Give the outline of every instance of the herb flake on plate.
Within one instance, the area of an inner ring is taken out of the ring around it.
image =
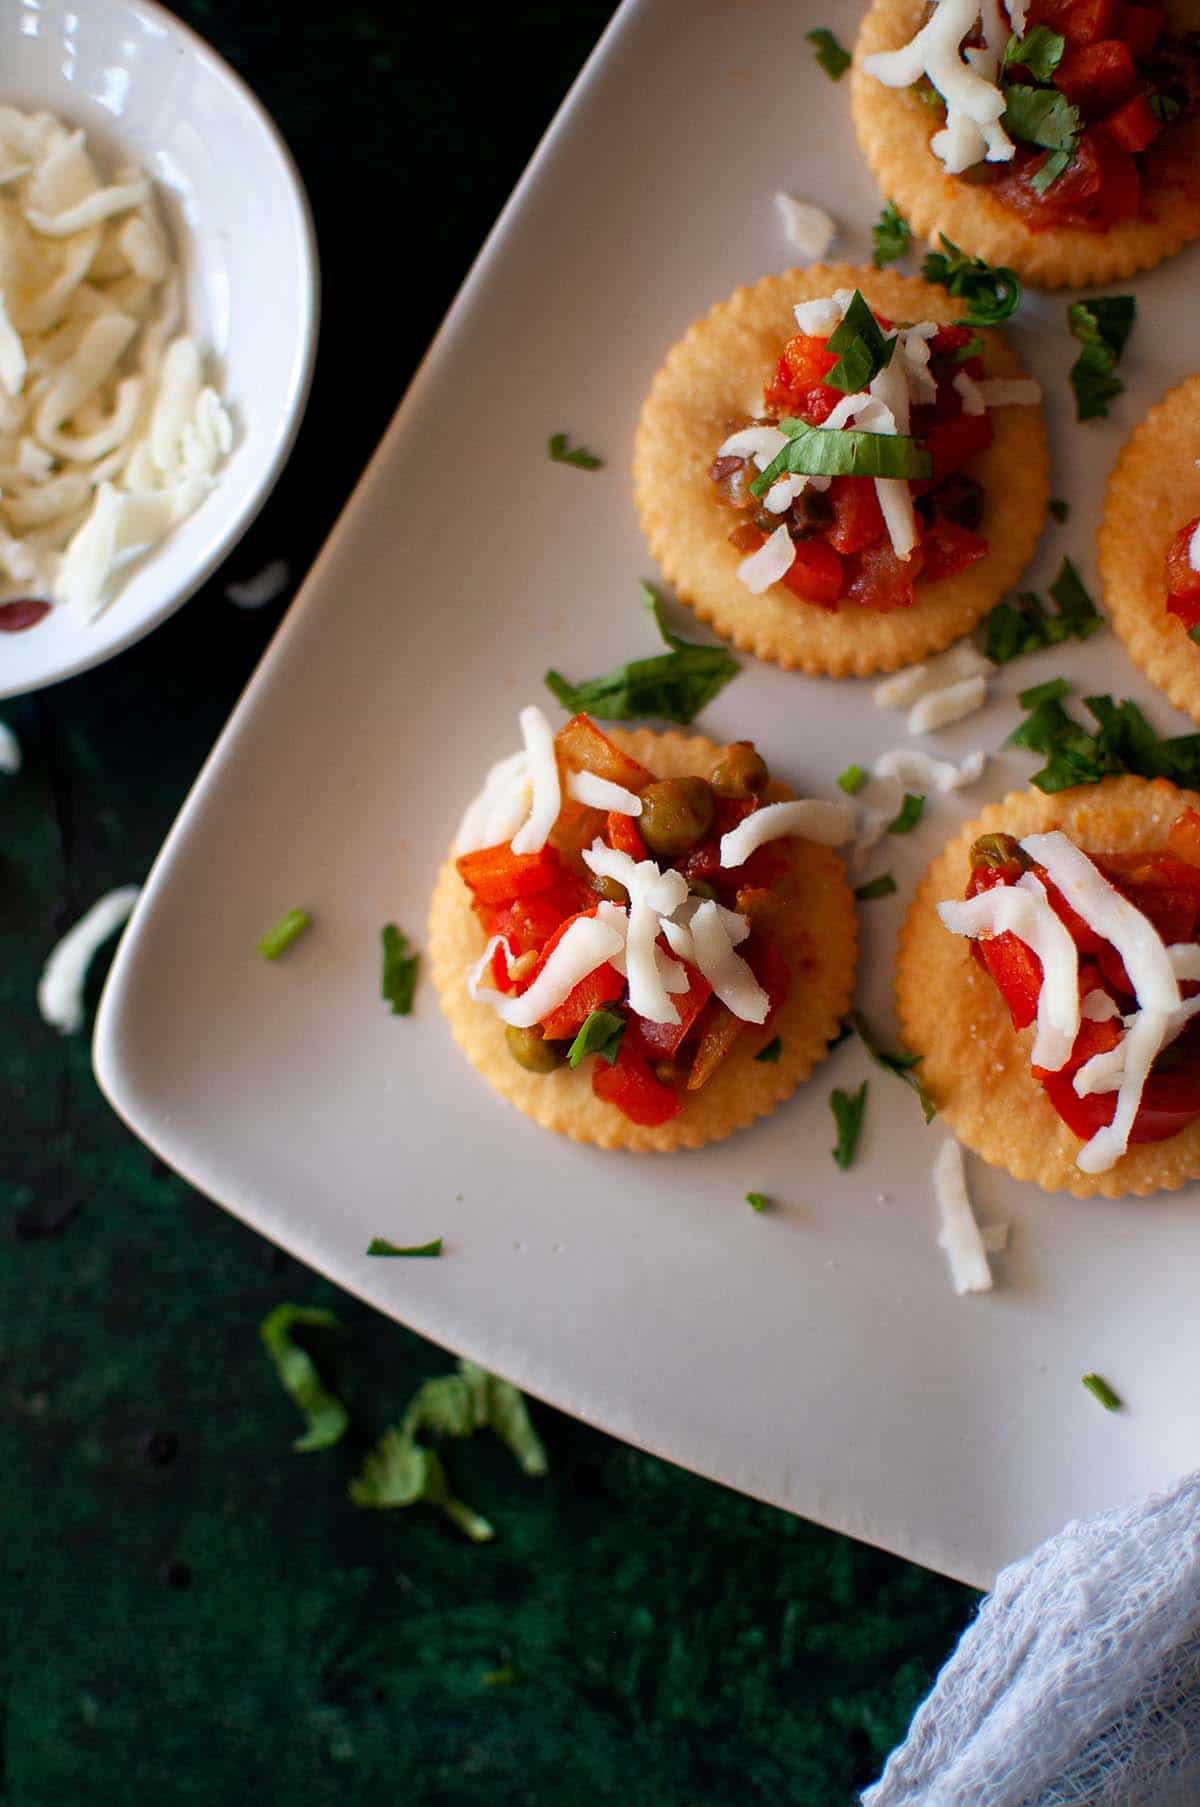
[[[1136,318],[1136,301],[1132,295],[1117,295],[1072,303],[1067,310],[1068,327],[1082,348],[1069,373],[1069,380],[1075,397],[1077,421],[1108,417],[1110,401],[1123,392],[1125,385],[1114,373]]]
[[[860,1137],[870,1081],[864,1080],[856,1092],[848,1093],[840,1088],[834,1088],[830,1096],[830,1104],[837,1130],[837,1143],[832,1152],[835,1162],[843,1171],[849,1168],[855,1157]]]
[[[263,959],[273,961],[281,956],[311,925],[311,916],[303,910],[294,909],[285,913],[278,921],[257,943],[257,950]]]
[[[408,941],[395,924],[389,922],[381,930],[382,952],[381,998],[391,1005],[392,1014],[407,1015],[411,1013],[418,967],[419,957],[415,952],[409,952]]]
[[[1095,1373],[1090,1373],[1081,1377],[1081,1383],[1098,1401],[1106,1411],[1115,1412],[1122,1409],[1123,1403],[1120,1397],[1102,1377]]]
[[[883,209],[877,222],[872,228],[872,236],[874,244],[873,261],[875,267],[881,269],[903,257],[908,250],[912,239],[911,227],[894,202],[889,200]]]
[[[847,1021],[850,1029],[857,1034],[870,1058],[883,1069],[890,1072],[915,1092],[920,1102],[926,1124],[932,1121],[936,1114],[936,1108],[915,1071],[921,1060],[921,1056],[884,1049],[860,1012],[852,1011]]]
[[[921,819],[925,802],[924,794],[905,793],[898,815],[887,826],[887,832],[891,834],[908,834],[915,828]]]
[[[898,888],[893,875],[889,872],[880,875],[856,887],[854,893],[856,900],[861,902],[874,901],[894,894]]]
[[[660,719],[687,725],[738,673],[741,665],[723,647],[688,642],[665,626],[659,597],[647,582],[640,585],[644,603],[669,651],[621,666],[604,676],[573,685],[553,668],[545,674],[544,682],[564,708],[573,713],[585,712],[599,720]]]
[[[926,253],[922,266],[924,280],[944,286],[950,295],[967,301],[967,310],[958,324],[986,327],[998,325],[1016,312],[1022,298],[1022,286],[1015,272],[1003,266],[990,266],[982,258],[971,258],[943,234],[938,234],[943,250]]]
[[[851,64],[852,58],[838,40],[832,31],[825,27],[808,31],[805,35],[808,42],[813,45],[816,59],[823,71],[834,81],[839,81]]]
[[[565,464],[587,471],[593,471],[603,468],[603,459],[583,446],[570,447],[568,435],[564,433],[556,433],[548,439],[548,454],[551,461]]]
[[[441,1256],[443,1247],[443,1240],[440,1236],[421,1245],[399,1246],[382,1237],[373,1237],[366,1251],[368,1256],[384,1257],[432,1258]]]
[[[1063,643],[1070,638],[1085,639],[1102,626],[1103,621],[1071,560],[1064,557],[1058,574],[1050,586],[1050,595],[1056,607],[1051,613],[1035,592],[1023,592],[1013,601],[1002,601],[987,616],[985,653],[996,664],[1005,664],[1017,657]]]

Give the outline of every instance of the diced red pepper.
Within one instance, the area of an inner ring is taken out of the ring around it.
[[[697,969],[684,962],[690,986],[686,993],[673,995],[672,1000],[678,1011],[680,1019],[678,1024],[655,1023],[641,1018],[637,1019],[637,1035],[653,1060],[673,1060],[712,994],[712,986]]]
[[[647,850],[635,818],[620,812],[610,812],[607,818],[605,836],[610,847],[628,855],[639,862],[647,858]]]
[[[584,978],[572,989],[563,1003],[541,1020],[545,1040],[572,1039],[577,1034],[592,1011],[623,996],[626,982],[611,964],[606,962]]]
[[[769,1012],[761,1027],[766,1029],[786,1001],[791,985],[791,969],[778,943],[772,935],[756,925],[747,941],[740,951],[769,1000]]]
[[[1126,6],[1122,34],[1135,61],[1142,62],[1152,55],[1161,32],[1164,20],[1164,8],[1160,5],[1130,4]]]
[[[832,548],[840,555],[852,554],[878,543],[884,536],[886,530],[874,482],[870,478],[833,477],[826,498],[833,508],[834,518],[832,524],[824,529],[824,536]]]
[[[948,357],[963,350],[975,336],[975,328],[958,325],[939,325],[930,342],[931,354],[936,357]]]
[[[1195,1072],[1191,1071],[1152,1073],[1146,1084],[1129,1139],[1131,1144],[1149,1143],[1169,1139],[1189,1126],[1200,1113],[1200,1089]],[[1075,1092],[1072,1074],[1062,1072],[1042,1075],[1041,1083],[1056,1111],[1073,1134],[1083,1140],[1089,1140],[1101,1128],[1111,1123],[1116,1110],[1117,1096],[1115,1092],[1093,1094],[1080,1099]]]
[[[1163,121],[1155,116],[1146,93],[1138,93],[1109,115],[1105,122],[1105,129],[1114,143],[1127,152],[1135,155],[1146,149],[1163,129]]]
[[[635,1124],[655,1128],[676,1116],[682,1107],[681,1097],[671,1086],[662,1084],[653,1073],[648,1057],[628,1030],[622,1039],[616,1062],[611,1066],[604,1060],[595,1060],[593,1068],[592,1084],[595,1095],[614,1105]]]
[[[926,448],[932,456],[933,464],[932,484],[936,484],[954,472],[960,470],[992,443],[994,430],[990,413],[986,412],[976,415],[960,413],[956,418],[939,422],[926,437]]]
[[[919,545],[907,561],[898,559],[889,541],[854,555],[845,561],[846,576],[845,601],[851,605],[883,612],[911,606],[915,599],[914,585],[922,569],[922,553]]]
[[[1107,124],[1103,123],[1089,135],[1094,137],[1101,167],[1100,208],[1099,224],[1105,227],[1137,216],[1141,200],[1141,177],[1132,155],[1109,136]]]
[[[786,343],[778,361],[774,383],[764,392],[767,406],[786,414],[797,414],[817,424],[827,417],[841,397],[838,391],[829,387],[823,380],[838,361],[837,355],[827,352],[825,338],[797,333]]]
[[[922,577],[925,582],[934,582],[954,575],[986,557],[989,549],[987,540],[951,520],[938,516],[926,530],[922,542],[924,557]]]
[[[795,547],[796,557],[781,581],[786,587],[801,600],[830,608],[835,607],[843,592],[843,567],[839,555],[824,539],[814,538],[797,542]]]
[[[1035,0],[1027,16],[1026,31],[1035,23],[1048,25],[1051,29],[1062,34],[1071,45],[1082,45],[1120,35],[1124,9],[1124,0]]]
[[[503,906],[484,906],[482,912],[487,935],[502,935],[518,955],[540,949],[562,922],[564,915],[574,914],[582,902],[573,900],[567,911],[560,907],[556,893],[547,891]]]
[[[554,849],[548,845],[535,854],[515,854],[509,844],[503,843],[461,856],[456,861],[457,869],[478,903],[505,903],[549,890],[561,879],[564,870]]]
[[[1190,553],[1192,538],[1200,528],[1200,515],[1182,527],[1171,542],[1166,561],[1167,610],[1178,616],[1189,630],[1200,623],[1200,572],[1192,566]]]
[[[1122,39],[1104,38],[1085,44],[1068,44],[1054,74],[1055,85],[1088,120],[1099,120],[1133,96],[1137,82],[1136,68],[1128,46]]]

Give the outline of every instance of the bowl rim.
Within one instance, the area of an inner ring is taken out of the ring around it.
[[[138,616],[116,638],[90,651],[84,646],[55,669],[31,682],[8,683],[0,670],[0,700],[33,695],[105,663],[151,633],[194,596],[246,534],[273,491],[293,451],[310,397],[320,336],[322,288],[319,248],[310,199],[299,166],[278,124],[246,80],[199,32],[157,0],[122,0],[131,12],[149,17],[166,32],[177,37],[227,85],[256,120],[281,163],[290,196],[300,252],[301,273],[298,339],[299,355],[280,429],[271,453],[224,530],[179,585],[171,587],[164,599]]]

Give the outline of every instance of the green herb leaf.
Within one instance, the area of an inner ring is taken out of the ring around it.
[[[1059,89],[1052,87],[1036,87],[1024,84],[1010,84],[1005,88],[1006,106],[1001,122],[1010,136],[1019,141],[1073,156],[1082,130],[1082,118],[1078,108],[1072,105]]]
[[[782,1049],[782,1042],[780,1036],[776,1036],[771,1040],[754,1056],[756,1061],[767,1064],[774,1064],[778,1063]]]
[[[273,961],[282,955],[311,925],[311,916],[303,910],[294,909],[287,912],[257,943],[257,950],[264,959]]]
[[[411,1013],[419,958],[418,954],[409,952],[407,940],[395,924],[389,923],[381,930],[382,948],[382,969],[381,998],[391,1004],[392,1014],[407,1015]]]
[[[1070,511],[1070,504],[1066,501],[1058,498],[1049,500],[1048,510],[1051,515],[1059,524],[1063,524],[1067,521]]]
[[[592,471],[603,468],[603,461],[600,457],[583,447],[569,448],[569,439],[565,433],[555,433],[548,441],[548,453],[552,461],[567,464],[583,470]]]
[[[1090,1373],[1082,1376],[1082,1384],[1099,1402],[1107,1411],[1114,1412],[1122,1409],[1123,1401],[1106,1381],[1096,1373]]]
[[[1200,624],[1187,630],[1188,636],[1194,643],[1200,645]]]
[[[889,364],[897,341],[895,337],[887,338],[879,326],[865,297],[856,289],[839,324],[827,340],[826,350],[838,356],[838,361],[826,375],[823,381],[847,394],[857,394],[866,389],[871,380]]]
[[[1102,619],[1070,559],[1065,557],[1049,591],[1056,607],[1051,613],[1036,593],[1024,592],[1013,602],[1001,602],[987,618],[986,656],[997,664],[1004,664],[1019,656],[1062,643],[1072,637],[1084,640],[1101,627]]]
[[[1073,156],[1071,152],[1064,150],[1056,150],[1047,152],[1039,167],[1032,174],[1031,185],[1037,193],[1044,195],[1072,164]]]
[[[1149,95],[1149,106],[1154,117],[1167,124],[1177,118],[1182,110],[1180,101],[1168,94],[1157,90]]]
[[[554,669],[545,674],[544,682],[564,708],[572,713],[585,712],[600,720],[651,718],[689,724],[713,697],[740,672],[739,663],[722,647],[688,642],[667,628],[662,619],[660,601],[650,584],[641,583],[642,597],[670,651],[624,665],[601,677],[574,686]]]
[[[1066,679],[1056,678],[1031,687],[1020,693],[1017,698],[1020,706],[1028,710],[1035,710],[1043,703],[1060,699],[1068,694],[1069,687]]]
[[[946,360],[949,363],[959,363],[964,362],[968,359],[982,355],[984,348],[984,342],[977,333],[961,348],[949,354]]]
[[[1015,313],[1021,301],[1022,291],[1021,283],[1013,271],[1003,266],[990,266],[980,258],[969,258],[943,234],[938,234],[944,250],[927,254],[921,267],[925,280],[944,286],[951,295],[965,299],[969,306],[960,323],[966,325],[987,327],[997,325]]]
[[[760,1192],[750,1192],[745,1195],[745,1201],[758,1215],[768,1211],[770,1201],[766,1195]]]
[[[891,873],[884,873],[858,886],[853,893],[858,901],[873,901],[894,894],[897,889],[896,881]]]
[[[807,41],[814,46],[816,59],[823,71],[834,81],[838,81],[850,66],[852,58],[839,42],[831,30],[820,28],[805,33]]]
[[[860,1136],[869,1086],[869,1082],[864,1080],[856,1092],[850,1093],[836,1087],[831,1093],[830,1104],[837,1129],[837,1144],[831,1152],[839,1168],[847,1170],[855,1157]]]
[[[876,268],[882,268],[904,256],[909,248],[912,237],[911,227],[894,202],[889,200],[883,209],[877,222],[871,229],[874,243],[873,262]]]
[[[923,795],[906,793],[898,815],[888,824],[887,832],[893,834],[905,834],[911,832],[921,819],[925,799]]]
[[[749,487],[752,495],[763,496],[780,475],[788,474],[847,475],[920,479],[932,475],[932,458],[917,439],[906,435],[888,435],[847,428],[831,430],[813,427],[800,420],[785,418],[776,423],[789,442]]]
[[[1071,304],[1067,311],[1069,330],[1083,346],[1068,375],[1075,396],[1078,421],[1108,416],[1110,401],[1125,390],[1123,382],[1114,374],[1136,316],[1136,301],[1132,295],[1106,297]]]
[[[572,1043],[567,1056],[570,1067],[575,1068],[589,1055],[596,1054],[611,1066],[615,1064],[626,1026],[626,1018],[617,1011],[601,1008],[590,1012]]]
[[[457,1373],[425,1382],[411,1401],[399,1426],[388,1429],[367,1457],[359,1475],[349,1486],[349,1497],[358,1506],[381,1509],[426,1503],[440,1510],[473,1541],[486,1541],[494,1535],[492,1524],[452,1494],[440,1456],[419,1437],[470,1437],[477,1429],[490,1429],[507,1445],[527,1475],[543,1475],[547,1470],[546,1454],[531,1422],[523,1396],[515,1387],[467,1361],[459,1361]]]
[[[883,1049],[862,1014],[854,1010],[847,1020],[852,1029],[856,1032],[870,1058],[878,1065],[898,1077],[915,1092],[920,1101],[926,1125],[936,1116],[936,1107],[914,1070],[920,1062],[921,1057],[902,1052],[894,1052]]]
[[[485,1687],[492,1688],[517,1685],[520,1679],[520,1674],[516,1667],[509,1662],[494,1669],[483,1672],[480,1679]]]
[[[851,764],[838,777],[836,781],[839,787],[848,795],[853,795],[862,789],[867,782],[869,774],[860,766],[856,764]]]
[[[438,1257],[442,1254],[443,1240],[440,1236],[422,1245],[398,1246],[381,1237],[373,1237],[366,1251],[367,1256],[429,1258]]]
[[[1065,680],[1057,680],[1052,686],[1038,686],[1023,695],[1031,711],[1005,743],[1045,755],[1047,764],[1032,777],[1032,783],[1048,795],[1076,785],[1096,783],[1107,776],[1128,772],[1148,778],[1163,777],[1186,789],[1200,786],[1200,732],[1161,739],[1132,700],[1116,702],[1107,694],[1082,699],[1097,725],[1092,732],[1067,712],[1061,699],[1066,692]]]
[[[328,1310],[281,1302],[260,1324],[260,1338],[283,1386],[306,1419],[308,1428],[293,1444],[294,1451],[306,1453],[330,1447],[340,1440],[348,1426],[348,1415],[343,1405],[326,1389],[309,1354],[294,1341],[292,1332],[295,1325],[316,1329],[340,1329],[339,1319]]]
[[[1064,53],[1066,38],[1043,25],[1035,25],[1024,37],[1010,36],[1004,55],[1004,67],[1014,64],[1027,68],[1035,81],[1049,83]]]

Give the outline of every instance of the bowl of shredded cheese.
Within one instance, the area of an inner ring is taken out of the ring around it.
[[[142,636],[183,603],[226,556],[258,511],[284,466],[305,408],[316,345],[319,284],[315,244],[306,197],[289,153],[259,102],[210,47],[152,0],[0,1],[3,78],[0,82],[0,697],[33,690],[97,664]]]

